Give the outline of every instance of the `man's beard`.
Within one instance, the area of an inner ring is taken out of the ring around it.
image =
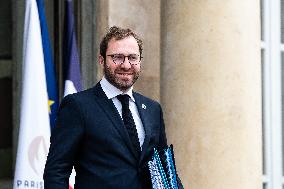
[[[114,73],[112,72],[108,66],[104,62],[104,75],[107,80],[113,85],[117,88],[123,91],[127,90],[128,89],[133,86],[133,85],[137,80],[139,78],[140,72],[132,71],[133,75],[132,79],[127,81],[123,81],[116,77],[115,74],[115,72],[119,69],[114,70]]]

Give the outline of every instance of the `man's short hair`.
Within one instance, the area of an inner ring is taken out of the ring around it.
[[[133,36],[136,40],[138,44],[139,48],[140,56],[142,56],[143,47],[143,43],[141,38],[133,31],[131,29],[127,28],[126,29],[115,26],[112,26],[108,31],[104,37],[103,38],[100,44],[100,55],[104,57],[105,60],[106,56],[106,52],[108,45],[109,41],[113,38],[116,40],[120,40],[130,36]]]

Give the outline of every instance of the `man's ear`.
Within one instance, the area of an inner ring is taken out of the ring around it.
[[[99,55],[98,59],[99,57],[99,64],[102,65],[104,64],[104,59],[102,55]]]

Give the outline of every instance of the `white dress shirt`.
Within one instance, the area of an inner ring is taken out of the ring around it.
[[[137,107],[135,103],[135,100],[132,93],[133,87],[132,87],[125,92],[123,92],[108,82],[106,78],[104,76],[100,82],[102,88],[108,99],[112,99],[112,100],[122,119],[122,107],[121,103],[117,98],[118,95],[122,94],[126,94],[130,96],[129,104],[129,108],[132,114],[136,127],[136,128],[138,135],[140,145],[141,149],[145,138],[145,133],[144,129]]]

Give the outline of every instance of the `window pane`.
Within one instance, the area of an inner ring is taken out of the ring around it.
[[[263,1],[265,0],[260,0],[260,7],[261,21],[261,39],[263,42],[264,38],[264,14]]]
[[[0,58],[3,59],[10,59],[12,56],[12,13],[12,1],[0,1],[0,40],[1,38],[0,47]]]
[[[0,179],[3,178],[12,177],[12,125],[12,79],[10,78],[0,78],[0,105],[1,103],[0,110],[0,162]]]
[[[281,112],[282,116],[282,122],[281,120],[282,126],[282,135],[283,137],[284,135],[284,123],[283,125],[284,118],[283,120],[284,113],[283,109],[284,105],[284,85],[283,87],[284,83],[284,52],[281,52],[281,87],[282,85],[281,94],[282,99],[281,100],[282,104],[282,108]],[[284,166],[283,168],[284,164],[284,148],[283,144],[284,146],[284,140],[282,136],[282,176],[284,175]]]
[[[264,53],[265,53],[264,49],[261,49],[261,62],[262,80],[261,84],[262,82],[262,108],[263,106],[262,111],[262,157],[263,167],[262,165],[263,170],[263,174],[265,175],[267,174],[266,167],[266,160],[265,153],[266,149],[265,146],[266,142],[265,137],[265,118],[264,111],[265,113],[264,98]]]
[[[284,0],[281,0],[281,43],[284,43]]]

